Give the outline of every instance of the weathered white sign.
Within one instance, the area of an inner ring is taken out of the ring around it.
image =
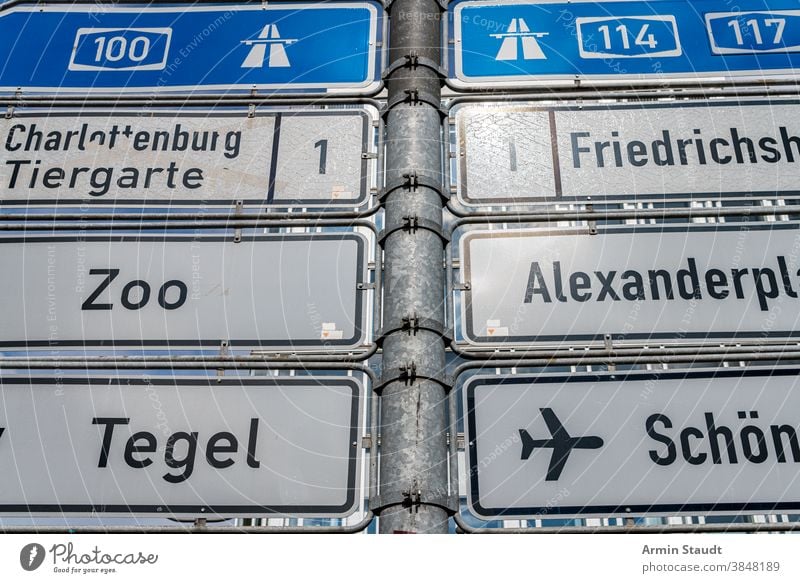
[[[466,205],[495,205],[617,201],[798,196],[800,191],[796,178],[796,166],[800,161],[800,102],[795,100],[747,101],[714,100],[632,105],[587,105],[562,107],[471,105],[457,109],[458,199]]]
[[[611,340],[624,343],[691,343],[741,339],[752,341],[800,336],[800,233],[797,223],[757,223],[750,225],[672,225],[598,228],[596,235],[586,230],[518,229],[468,232],[461,240],[462,276],[469,289],[463,292],[460,327],[464,340],[477,345],[574,345]]]
[[[727,369],[713,370],[522,376],[476,376],[467,380],[464,389],[470,511],[483,518],[531,518],[656,514],[720,514],[794,512],[800,510],[800,369]]]
[[[0,347],[220,347],[223,341],[235,347],[301,350],[346,349],[361,345],[366,337],[365,314],[368,298],[358,285],[367,281],[366,265],[367,239],[358,233],[248,235],[236,243],[233,237],[207,235],[133,236],[73,236],[0,238],[0,269],[7,275],[0,289]]]
[[[374,109],[365,107],[356,109],[306,110],[264,110],[248,116],[248,110],[228,108],[205,110],[152,111],[147,113],[94,110],[66,111],[18,111],[10,118],[0,120],[0,147],[4,156],[0,171],[0,204],[206,205],[233,205],[237,200],[249,205],[361,206],[368,200],[372,168],[367,154],[372,151]]]
[[[48,513],[220,516],[292,515],[343,516],[352,513],[359,503],[363,385],[353,377],[276,377],[208,379],[159,377],[115,378],[50,378],[2,377],[0,383],[0,511],[4,515]]]

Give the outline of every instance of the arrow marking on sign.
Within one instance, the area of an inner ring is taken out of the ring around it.
[[[534,440],[524,428],[519,430],[522,441],[522,449],[521,460],[527,460],[536,448],[551,448],[552,452],[545,481],[558,481],[569,456],[573,449],[600,449],[604,444],[603,439],[597,436],[571,437],[551,408],[541,408],[540,412],[551,435],[551,439]]]

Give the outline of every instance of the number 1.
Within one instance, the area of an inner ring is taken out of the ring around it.
[[[510,172],[517,172],[517,157],[516,146],[515,142],[512,138],[509,143]]]
[[[328,141],[327,139],[318,140],[314,145],[315,148],[320,147],[319,168],[319,174],[326,174],[327,153]]]

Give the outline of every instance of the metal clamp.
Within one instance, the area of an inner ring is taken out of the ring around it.
[[[387,67],[383,75],[383,79],[387,80],[389,76],[397,70],[403,68],[415,69],[421,67],[430,69],[436,73],[441,79],[445,79],[447,75],[446,71],[437,63],[433,60],[426,57],[419,56],[416,52],[412,52],[396,60]]]
[[[588,221],[589,235],[597,235],[598,233],[596,220],[590,218]],[[594,205],[590,203],[586,205],[587,212],[594,212]]]
[[[419,174],[414,170],[402,174],[401,177],[388,182],[384,188],[380,190],[378,198],[380,203],[384,203],[390,194],[396,190],[403,189],[410,191],[417,191],[420,186],[434,190],[445,205],[450,199],[444,195],[442,181],[423,174]]]
[[[428,92],[417,89],[405,89],[402,94],[398,94],[389,100],[381,112],[382,117],[387,116],[390,110],[400,104],[419,105],[424,103],[436,109],[443,118],[447,117],[448,113],[442,106],[440,98]]]
[[[436,496],[426,496],[423,491],[419,488],[415,482],[411,488],[400,492],[384,495],[378,495],[370,500],[370,509],[374,514],[378,515],[384,510],[391,507],[398,506],[408,509],[412,513],[417,512],[420,506],[432,506],[440,508],[446,511],[449,517],[455,515],[459,510],[458,498],[454,495]]]
[[[234,215],[235,217],[240,215],[243,213],[244,205],[244,200],[235,200],[235,208]],[[240,243],[242,240],[242,231],[241,227],[236,227],[234,230],[233,243]]]
[[[378,244],[383,247],[385,240],[392,234],[398,231],[405,231],[414,234],[419,230],[423,230],[431,232],[438,236],[442,240],[445,245],[450,242],[448,236],[444,233],[440,224],[429,219],[415,215],[403,216],[403,224],[399,224],[381,231],[378,236]]]
[[[452,385],[448,379],[437,373],[429,375],[419,373],[415,362],[412,361],[398,368],[398,374],[375,384],[373,389],[376,394],[380,395],[385,387],[394,382],[402,382],[407,386],[412,386],[418,381],[430,381],[438,384],[448,393],[452,389]]]
[[[375,341],[378,347],[382,347],[384,340],[390,335],[397,332],[406,332],[409,336],[414,335],[420,330],[432,332],[442,337],[446,346],[449,346],[452,337],[446,330],[442,322],[427,318],[419,318],[415,312],[413,315],[403,317],[400,324],[392,327],[382,328],[378,331]]]

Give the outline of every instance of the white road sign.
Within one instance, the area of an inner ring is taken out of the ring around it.
[[[715,370],[521,376],[475,376],[464,385],[470,511],[483,518],[548,518],[595,515],[784,513],[800,511],[800,369],[731,368]]]
[[[754,101],[717,100],[615,105],[587,104],[551,107],[533,105],[503,106],[469,105],[456,110],[458,199],[467,206],[648,200],[783,197],[800,196],[795,167],[800,160],[800,103],[796,100]]]
[[[0,269],[7,275],[0,289],[0,347],[119,347],[219,347],[224,340],[232,347],[303,350],[346,349],[361,345],[366,339],[365,313],[368,297],[358,286],[367,281],[366,264],[367,238],[356,233],[250,235],[237,244],[232,237],[207,235],[133,236],[50,236],[0,239]]]
[[[372,171],[369,155],[373,149],[373,123],[377,115],[374,108],[362,107],[354,109],[304,110],[263,109],[250,115],[248,110],[231,108],[140,111],[82,110],[15,110],[11,117],[0,119],[0,144],[5,162],[0,166],[0,204],[191,205],[233,205],[237,200],[251,206],[360,206],[368,202]]]
[[[269,514],[329,516],[350,515],[359,504],[363,387],[354,377],[264,377],[239,379],[155,378],[50,378],[2,377],[0,383],[0,514],[23,515],[42,513],[210,516],[251,516]]]
[[[678,225],[603,227],[593,234],[588,230],[518,229],[468,232],[461,240],[462,278],[469,289],[462,294],[460,328],[464,339],[476,345],[578,345],[610,339],[617,343],[686,343],[794,338],[800,335],[800,230],[797,223],[757,223],[746,225]]]

